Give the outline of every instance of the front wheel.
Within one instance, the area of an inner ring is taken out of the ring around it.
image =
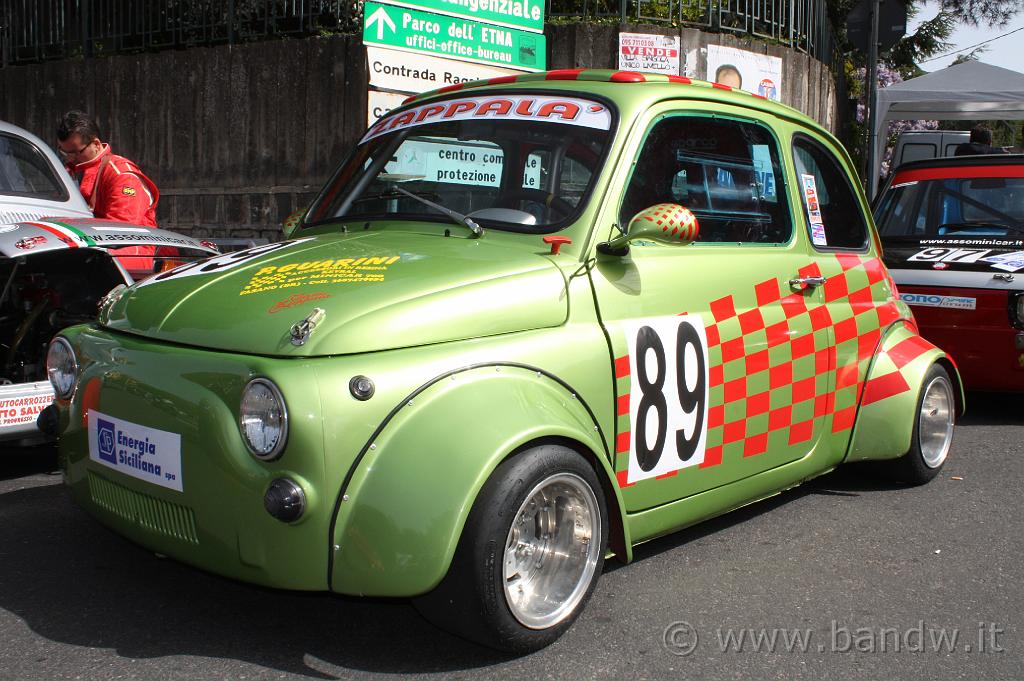
[[[522,653],[535,651],[553,642],[570,626],[588,600],[602,570],[608,523],[605,502],[595,470],[577,453],[560,445],[544,445],[522,452],[501,463],[484,486],[471,511],[447,576],[434,591],[416,600],[415,605],[426,618],[453,633],[500,650]]]
[[[891,462],[891,474],[897,479],[912,484],[924,484],[934,478],[941,469],[948,455],[954,431],[956,409],[953,385],[948,373],[941,365],[933,364],[925,376],[918,400],[916,418],[912,435],[911,447],[905,455]]]

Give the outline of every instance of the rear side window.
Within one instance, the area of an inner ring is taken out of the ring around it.
[[[776,141],[766,127],[751,122],[702,116],[672,116],[658,121],[650,130],[637,160],[620,208],[619,223],[624,228],[635,214],[657,203],[675,203],[686,207],[697,217],[699,225],[698,242],[761,243],[779,244],[789,242],[792,231]]]
[[[49,200],[64,200],[68,196],[65,188],[46,157],[32,144],[26,140],[10,135],[0,134],[0,194],[28,197]]]
[[[797,136],[794,141],[794,155],[798,183],[812,242],[817,249],[847,249],[858,250],[866,248],[868,236],[867,224],[856,194],[845,171],[833,154],[817,143],[805,137]]]

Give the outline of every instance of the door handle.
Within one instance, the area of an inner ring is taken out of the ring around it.
[[[828,279],[823,276],[811,276],[809,277],[802,277],[794,278],[789,280],[789,285],[793,288],[801,289],[805,287],[816,287],[824,285]]]

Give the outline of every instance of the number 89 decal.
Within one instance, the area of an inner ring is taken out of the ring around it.
[[[625,324],[630,363],[630,444],[628,482],[651,478],[703,462],[706,442],[708,389],[708,365],[706,331],[699,316],[678,316],[637,320]]]

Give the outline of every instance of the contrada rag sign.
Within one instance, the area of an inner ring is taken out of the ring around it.
[[[674,75],[680,74],[680,37],[650,34],[619,33],[619,42],[618,66],[619,70],[653,72]]]
[[[779,101],[781,93],[782,63],[781,58],[718,45],[707,45],[707,80],[720,83],[763,96],[774,101]]]

